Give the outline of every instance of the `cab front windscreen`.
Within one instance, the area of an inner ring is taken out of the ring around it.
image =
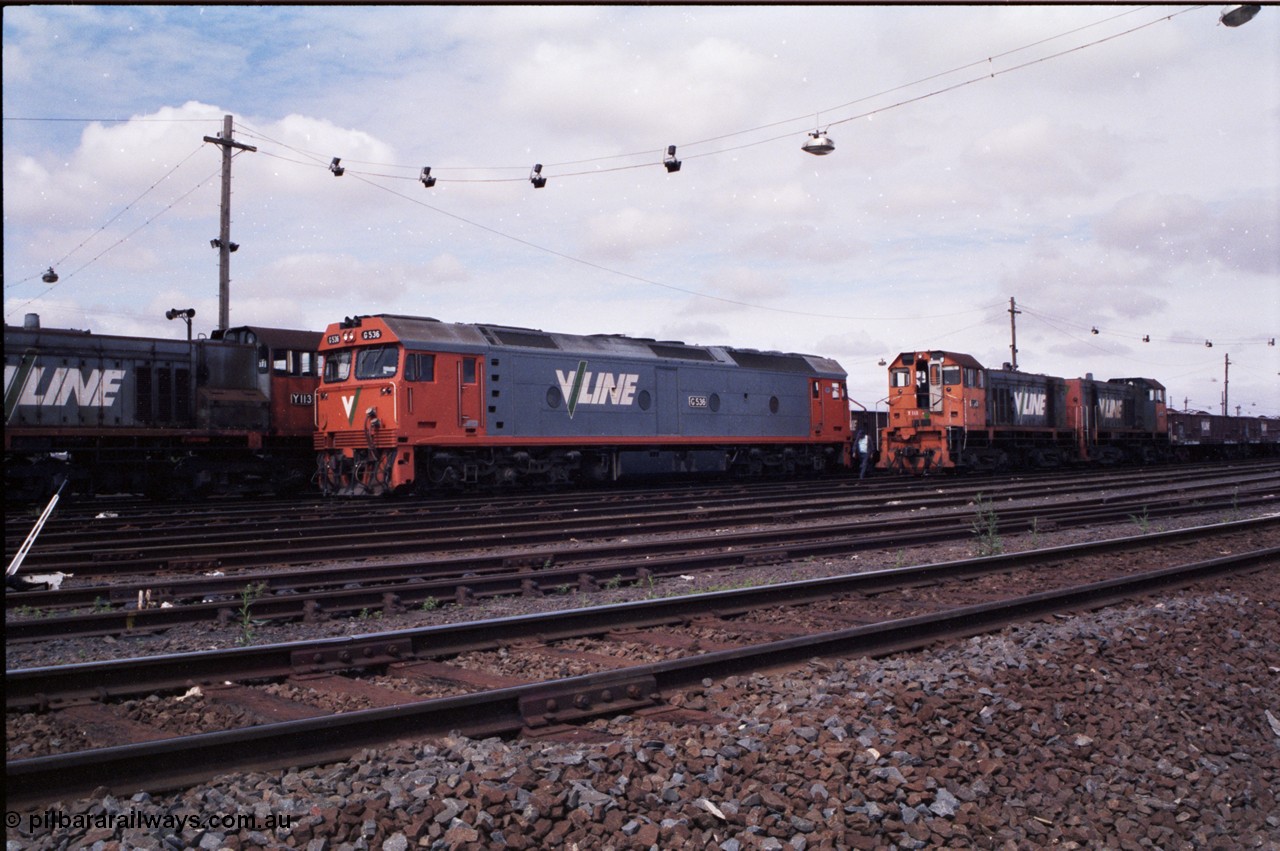
[[[350,376],[353,353],[352,349],[344,349],[324,353],[323,379],[324,383],[333,383],[347,380]]]
[[[357,349],[344,349],[327,352],[324,359],[323,380],[327,383],[343,382],[352,377],[352,367],[354,362],[354,377],[358,380],[382,379],[394,377],[398,370],[398,348],[394,346],[375,346]]]
[[[399,352],[396,346],[377,346],[362,348],[357,351],[355,367],[355,376],[357,380],[382,379],[394,377],[397,373]]]

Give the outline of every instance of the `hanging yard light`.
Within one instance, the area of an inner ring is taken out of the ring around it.
[[[1220,23],[1229,27],[1238,27],[1248,22],[1261,10],[1261,4],[1235,4],[1224,7],[1220,15]]]
[[[678,172],[681,167],[681,161],[676,158],[676,145],[669,145],[663,163],[668,173]]]
[[[825,131],[816,130],[809,134],[810,139],[802,145],[802,150],[808,153],[821,156],[831,153],[834,149],[834,143]]]

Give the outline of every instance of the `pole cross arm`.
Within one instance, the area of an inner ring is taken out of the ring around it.
[[[203,141],[215,144],[222,145],[252,152],[256,152],[257,148],[253,146],[230,139],[226,139],[219,136],[218,137],[204,136]]]

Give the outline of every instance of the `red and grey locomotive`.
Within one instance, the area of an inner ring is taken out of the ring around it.
[[[1224,455],[1224,432],[1232,435],[1231,454],[1275,453],[1280,436],[1266,418],[1237,418],[1182,414],[1167,411],[1164,385],[1151,378],[1121,378],[1102,381],[1091,377],[1068,379],[1009,370],[986,369],[970,355],[944,351],[902,352],[889,367],[888,421],[882,432],[880,468],[896,472],[918,474],[941,470],[990,471],[1011,468],[1050,468],[1073,464],[1152,463],[1206,457],[1211,449]]]
[[[615,480],[633,474],[716,471],[747,475],[816,471],[849,465],[850,435],[845,371],[833,360],[811,355],[704,346],[612,335],[582,336],[492,325],[449,323],[418,317],[380,315],[351,318],[329,326],[321,346],[325,366],[317,394],[315,447],[321,486],[326,493],[351,495],[434,490],[459,486]]]

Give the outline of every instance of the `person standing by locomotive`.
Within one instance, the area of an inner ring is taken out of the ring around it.
[[[859,457],[860,463],[860,479],[865,478],[869,470],[871,458],[869,436],[864,427],[860,425],[855,436],[855,447]]]

